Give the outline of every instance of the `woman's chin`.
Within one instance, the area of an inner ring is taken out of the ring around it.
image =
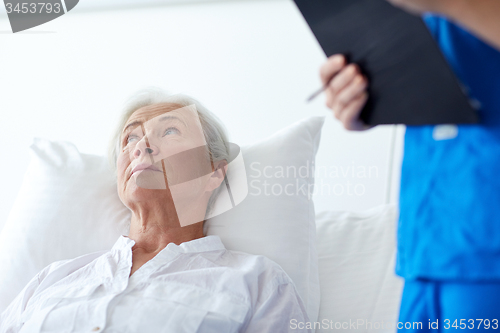
[[[159,189],[144,188],[139,186],[133,182],[128,186],[126,193],[128,203],[129,202],[150,202],[156,200],[167,200],[167,195],[166,191],[160,191],[163,189]]]

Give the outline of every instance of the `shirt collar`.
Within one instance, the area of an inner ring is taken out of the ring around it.
[[[174,243],[169,243],[164,250],[170,251],[178,253],[188,253],[205,252],[226,249],[222,242],[219,236],[215,235],[211,235],[181,243],[179,246]],[[120,236],[112,248],[112,250],[116,250],[129,249],[135,245],[135,241],[125,236]]]
[[[113,246],[111,250],[119,250],[132,248],[135,243],[136,242],[127,237],[122,235],[123,236],[120,236]]]
[[[166,248],[167,249],[175,252],[182,253],[186,253],[205,252],[225,249],[225,248],[219,236],[213,235],[209,235],[211,236],[207,236],[182,243],[179,246],[173,243],[169,243]]]

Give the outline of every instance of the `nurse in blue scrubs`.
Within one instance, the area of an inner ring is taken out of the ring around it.
[[[400,331],[410,331],[404,328],[404,323],[423,323],[417,331],[484,330],[500,330],[500,0],[389,0],[394,4],[416,14],[421,15],[456,75],[465,87],[469,97],[478,109],[480,124],[474,125],[408,126],[406,132],[400,196],[400,216],[398,230],[398,250],[396,273],[405,279],[399,322]],[[369,84],[356,65],[347,65],[343,56],[335,54],[321,67],[321,78],[324,84],[330,83],[326,91],[327,105],[348,130],[366,130],[359,119],[359,114],[368,97],[365,87]]]

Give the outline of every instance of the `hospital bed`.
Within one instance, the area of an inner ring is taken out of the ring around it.
[[[291,1],[226,1],[160,4],[151,1],[149,8],[130,1],[125,9],[110,1],[108,8],[77,7],[65,17],[43,26],[38,34],[26,34],[6,41],[6,47],[14,51],[5,55],[5,61],[11,64],[2,75],[10,82],[27,81],[23,89],[8,85],[1,88],[11,93],[0,101],[1,110],[12,110],[8,120],[0,125],[4,135],[17,145],[4,145],[6,158],[0,167],[2,182],[0,221],[0,247],[12,246],[13,233],[20,237],[29,230],[15,228],[17,219],[32,219],[45,203],[35,197],[30,179],[43,180],[42,174],[36,173],[29,147],[36,144],[43,148],[37,151],[74,152],[94,166],[100,166],[107,147],[107,140],[124,99],[139,88],[152,85],[193,95],[220,117],[228,129],[232,141],[243,147],[261,144],[270,149],[275,146],[265,140],[282,129],[312,116],[326,116],[314,163],[316,169],[313,218],[316,234],[306,243],[315,247],[313,252],[301,255],[308,268],[302,271],[314,271],[314,250],[318,259],[316,283],[294,271],[304,297],[310,306],[311,319],[323,325],[315,331],[353,331],[353,320],[359,332],[394,332],[403,281],[394,275],[395,241],[398,189],[404,127],[385,126],[362,133],[347,133],[335,122],[320,98],[309,105],[303,100],[319,86],[318,69],[324,60],[322,52]],[[16,251],[31,259],[15,274],[25,274],[14,289],[10,283],[19,276],[10,274],[6,267],[17,267],[13,257],[0,257],[4,271],[0,271],[0,306],[5,307],[14,292],[41,263],[54,259],[41,249],[32,247],[32,239],[26,238],[17,244]],[[123,225],[106,227],[93,245],[97,247],[110,242]],[[39,49],[29,73],[15,70],[28,60],[24,55],[33,48]],[[106,217],[124,221],[126,212],[118,210]],[[57,167],[69,161],[56,154],[51,165]],[[276,251],[275,258],[284,267],[291,264]],[[57,199],[60,193],[55,190],[40,199]],[[57,256],[72,255],[85,248],[73,248]],[[0,18],[0,28],[7,30],[7,21]],[[28,202],[38,202],[38,207],[26,207]],[[305,134],[299,127],[294,134]],[[108,206],[119,205],[110,199]],[[288,237],[299,237],[290,231]],[[51,244],[41,240],[50,250]]]

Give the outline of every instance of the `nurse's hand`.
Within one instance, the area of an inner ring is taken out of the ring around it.
[[[358,66],[354,64],[347,65],[344,55],[332,55],[320,69],[320,75],[323,85],[328,85],[325,91],[326,95],[326,104],[328,108],[332,109],[334,116],[341,121],[344,127],[348,130],[360,131],[370,128],[366,125],[358,118],[368,98],[367,87],[367,79],[361,74]]]

